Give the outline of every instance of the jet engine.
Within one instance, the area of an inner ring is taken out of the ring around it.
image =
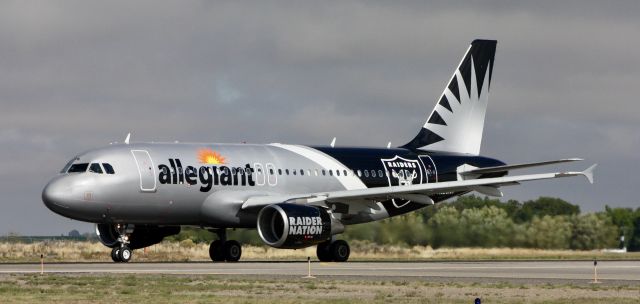
[[[327,209],[321,207],[300,205],[285,203],[280,203],[267,206],[260,211],[257,218],[257,228],[260,236],[264,243],[275,248],[296,249],[308,247],[328,240],[332,235],[340,233],[344,231],[344,226],[338,221],[333,219]]]
[[[165,237],[177,234],[181,231],[180,226],[150,226],[142,225],[140,226],[136,225],[132,233],[128,234],[129,241],[128,245],[130,249],[137,249],[147,247],[161,242]],[[118,240],[119,233],[115,225],[111,224],[96,224],[96,232],[102,244],[108,247],[113,248],[118,246],[121,244]]]

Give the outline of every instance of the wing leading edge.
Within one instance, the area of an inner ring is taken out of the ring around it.
[[[301,204],[322,205],[326,202],[346,202],[354,200],[376,200],[381,201],[396,198],[405,199],[409,196],[416,198],[442,193],[472,191],[478,189],[478,187],[497,187],[517,184],[521,182],[528,181],[578,176],[585,176],[590,183],[593,183],[593,172],[597,164],[595,164],[585,170],[580,172],[574,171],[534,174],[505,177],[487,178],[423,184],[418,184],[403,186],[395,186],[350,190],[282,195],[256,196],[248,198],[242,205],[242,209],[265,206],[272,204],[285,202]],[[424,203],[428,203],[428,200],[423,200]]]

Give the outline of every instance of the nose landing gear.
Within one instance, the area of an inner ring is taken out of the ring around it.
[[[216,230],[210,230],[215,233],[216,233],[219,239],[212,242],[209,249],[209,254],[212,261],[217,262],[219,261],[236,262],[240,259],[242,253],[241,244],[234,240],[226,240],[226,229],[218,229]]]
[[[119,224],[115,226],[118,234],[117,242],[120,244],[113,248],[111,252],[111,257],[114,262],[119,262],[126,263],[130,261],[132,257],[133,251],[128,245],[130,243],[129,238],[129,234],[133,233],[134,227],[133,225],[125,225]]]

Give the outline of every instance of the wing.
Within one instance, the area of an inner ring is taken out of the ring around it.
[[[434,204],[428,195],[481,190],[491,192],[501,186],[513,185],[522,182],[576,176],[584,176],[593,184],[593,171],[597,164],[595,164],[581,172],[566,172],[546,173],[505,177],[475,179],[425,184],[419,184],[403,186],[394,186],[349,190],[281,195],[255,196],[248,198],[243,204],[242,209],[265,206],[272,204],[285,202],[301,204],[324,205],[328,202],[345,202],[359,200],[382,201],[395,198],[404,199],[426,204]]]
[[[459,174],[466,175],[479,175],[489,173],[502,172],[506,172],[512,170],[521,169],[554,164],[562,163],[579,161],[584,160],[579,158],[570,158],[566,159],[547,161],[531,163],[518,164],[499,166],[491,167],[475,168],[471,167],[471,169],[463,171],[458,172]]]

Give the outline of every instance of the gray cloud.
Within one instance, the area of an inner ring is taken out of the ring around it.
[[[49,212],[40,201],[41,188],[75,153],[120,140],[131,130],[136,141],[286,142],[308,144],[327,144],[334,135],[340,144],[384,146],[388,140],[399,145],[409,140],[423,123],[468,43],[478,37],[499,39],[499,43],[482,153],[511,162],[533,161],[578,156],[600,163],[594,187],[579,180],[535,183],[503,190],[508,198],[529,199],[542,195],[558,196],[581,205],[585,210],[600,210],[602,205],[639,206],[634,190],[638,183],[640,136],[637,131],[640,114],[635,84],[640,77],[640,58],[635,54],[640,45],[637,37],[639,7],[636,1],[607,3],[581,1],[487,2],[468,4],[451,3],[344,1],[334,3],[262,2],[171,2],[5,1],[0,3],[0,158],[4,210],[0,216],[0,234],[15,230],[27,234],[63,233],[73,228],[91,226],[68,220]],[[567,168],[582,169],[588,164],[575,164]]]

